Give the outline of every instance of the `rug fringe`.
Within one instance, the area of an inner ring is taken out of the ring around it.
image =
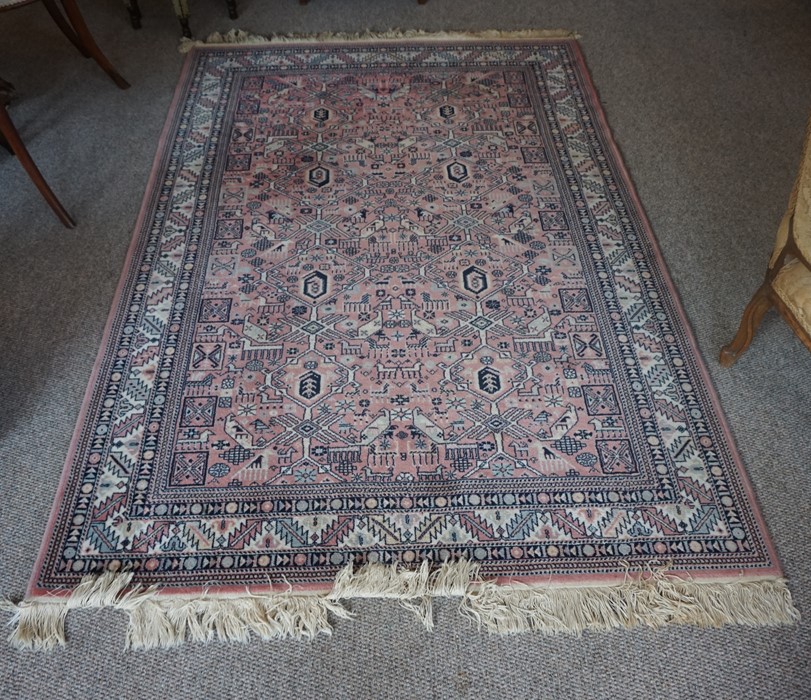
[[[294,42],[320,43],[344,41],[371,41],[412,39],[427,40],[513,39],[579,39],[580,35],[572,31],[557,29],[490,30],[474,31],[445,31],[403,30],[393,29],[385,31],[339,32],[327,32],[311,34],[281,34],[259,35],[240,29],[232,29],[225,33],[215,32],[210,34],[203,40],[183,38],[180,43],[179,49],[181,53],[186,53],[194,47],[233,44],[260,44]]]
[[[12,609],[13,614],[9,624],[12,628],[12,632],[8,638],[11,645],[16,649],[49,650],[57,646],[62,646],[66,645],[65,626],[65,620],[68,609],[66,605],[24,601],[15,606],[4,606],[5,609]]]
[[[230,642],[248,642],[253,634],[263,640],[290,638],[311,639],[321,634],[331,635],[332,631],[330,616],[346,619],[351,617],[351,613],[339,604],[323,596],[282,593],[255,595],[247,594],[243,597],[188,599],[171,597],[149,600],[126,608],[130,618],[125,647],[136,649],[167,648],[179,645],[186,641],[209,642],[215,639]]]
[[[650,567],[641,575],[627,575],[624,583],[575,587],[506,585],[480,579],[478,564],[458,559],[432,569],[427,561],[413,570],[373,563],[355,569],[351,564],[339,571],[329,594],[312,594],[289,590],[220,595],[204,593],[197,597],[161,594],[156,587],[130,586],[132,573],[112,573],[85,577],[69,597],[25,600],[15,605],[4,601],[2,607],[12,611],[10,643],[17,649],[47,650],[66,643],[65,620],[70,609],[108,607],[128,613],[127,649],[170,648],[189,640],[203,643],[213,641],[246,642],[253,636],[266,640],[287,638],[308,639],[332,632],[331,618],[347,619],[353,616],[340,601],[356,598],[381,598],[395,600],[418,616],[427,629],[433,629],[432,600],[438,597],[460,598],[460,612],[483,630],[500,635],[531,631],[555,634],[645,626],[659,628],[674,624],[713,627],[734,624],[759,627],[792,624],[800,620],[785,579],[757,581],[701,582],[682,578],[662,567]]]
[[[356,570],[350,564],[337,574],[329,599],[337,600],[352,598],[384,598],[397,600],[401,606],[415,613],[427,630],[434,629],[432,599],[436,597],[462,597],[472,583],[478,579],[478,566],[464,559],[446,562],[432,571],[426,559],[416,571],[375,563],[369,563]]]
[[[672,576],[661,570],[647,576],[630,578],[623,585],[589,586],[578,588],[562,587],[541,589],[518,586],[501,586],[487,582],[465,595],[460,607],[463,614],[488,632],[504,636],[533,630],[550,634],[562,633],[579,634],[586,630],[606,630],[647,626],[656,629],[675,624],[715,628],[730,624],[749,626],[772,626],[793,624],[799,620],[799,612],[793,606],[789,589],[785,580],[698,583]]]
[[[13,628],[8,640],[14,648],[21,649],[47,650],[57,646],[64,646],[66,642],[65,629],[65,620],[69,610],[108,607],[115,607],[121,604],[134,604],[138,601],[146,599],[156,594],[156,588],[146,589],[138,584],[126,591],[132,579],[132,573],[106,572],[99,576],[86,576],[67,598],[55,596],[48,599],[25,600],[16,605],[3,601],[3,608],[12,610],[13,614],[9,624]]]

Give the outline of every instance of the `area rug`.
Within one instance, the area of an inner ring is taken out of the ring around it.
[[[569,631],[677,623],[770,625],[797,618],[777,558],[660,253],[614,144],[575,39],[514,37],[412,37],[193,48],[185,63],[28,595],[14,610],[13,644],[44,649],[65,641],[64,621],[69,608],[112,606],[130,614],[129,646],[168,646],[187,640],[303,637],[330,631],[335,618],[351,616],[347,598],[390,597],[411,608],[430,628],[432,598],[456,595],[462,612],[488,631]]]

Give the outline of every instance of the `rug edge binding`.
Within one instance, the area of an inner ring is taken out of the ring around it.
[[[132,573],[107,572],[99,576],[86,576],[69,596],[51,599],[33,598],[14,604],[3,600],[2,608],[11,612],[9,644],[19,650],[49,650],[66,644],[65,623],[70,609],[110,608],[127,612],[129,619],[125,647],[129,649],[171,648],[188,641],[207,643],[212,641],[247,642],[252,639],[309,639],[333,633],[332,621],[355,617],[341,602],[358,598],[392,599],[415,613],[427,630],[433,630],[433,598],[458,598],[460,612],[480,630],[501,636],[525,632],[582,634],[585,630],[602,631],[639,627],[662,628],[673,624],[710,628],[734,625],[760,627],[796,624],[800,619],[785,578],[707,582],[684,579],[662,568],[648,568],[644,575],[629,576],[620,584],[573,587],[506,585],[480,579],[478,565],[461,559],[430,570],[428,562],[413,571],[380,564],[367,564],[355,570],[350,564],[339,572],[329,593],[315,594],[296,592],[291,588],[264,593],[180,595],[161,594],[158,587],[130,586]]]
[[[232,29],[225,33],[213,32],[202,40],[182,38],[178,50],[184,54],[196,47],[210,47],[220,45],[262,45],[282,43],[323,43],[348,41],[371,42],[375,41],[416,39],[421,40],[532,39],[580,39],[580,34],[572,31],[560,29],[489,30],[473,31],[445,31],[405,30],[393,29],[385,31],[341,32],[326,32],[310,34],[280,34],[260,35],[239,29]]]

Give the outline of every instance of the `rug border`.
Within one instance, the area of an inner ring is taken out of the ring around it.
[[[223,49],[246,50],[267,46],[316,46],[320,44],[401,44],[405,42],[432,44],[438,41],[452,43],[485,42],[508,43],[563,43],[573,47],[573,56],[583,82],[584,98],[594,111],[608,151],[622,178],[672,299],[672,306],[678,315],[695,356],[694,364],[698,370],[708,397],[716,413],[719,426],[726,440],[740,484],[759,529],[765,548],[774,564],[768,568],[713,571],[672,572],[697,583],[751,582],[781,579],[784,574],[775,546],[707,366],[669,268],[610,126],[577,35],[562,33],[558,36],[523,37],[519,36],[452,38],[444,36],[432,38],[427,36],[378,38],[335,38],[270,40],[247,43],[217,43],[195,44],[187,52],[159,139],[149,176],[117,286],[113,296],[97,355],[91,371],[38,554],[25,594],[25,600],[53,600],[69,596],[72,589],[44,589],[36,586],[62,505],[75,456],[91,406],[94,390],[118,314],[120,302],[128,281],[131,266],[139,244],[149,202],[158,178],[165,148],[194,63],[198,55]],[[552,574],[545,576],[519,577],[504,576],[488,579],[499,585],[521,584],[533,587],[587,588],[622,582],[626,574],[614,573],[591,574]],[[224,585],[160,588],[156,591],[161,597],[200,595],[228,596],[246,592],[263,593],[271,586]],[[317,594],[331,590],[332,582],[290,584],[296,592]]]
[[[193,61],[193,55],[191,51],[184,60],[158,141],[150,172],[115,291],[112,297],[97,355],[93,364],[62,470],[59,482],[39,551],[26,591],[26,598],[52,592],[47,589],[39,589],[35,584],[44,563],[65,492],[84,425],[89,413],[94,391],[105,356],[108,343],[117,319],[120,302],[128,281],[130,271],[141,237],[141,230],[147,217],[147,207],[159,176],[160,166],[181,97],[184,93]]]
[[[673,302],[673,306],[683,325],[687,339],[696,355],[695,364],[700,373],[707,393],[718,417],[718,422],[724,434],[742,486],[761,532],[767,551],[775,564],[770,569],[757,569],[760,578],[770,575],[781,578],[784,573],[778,554],[748,473],[729,424],[716,387],[709,373],[708,365],[686,313],[683,302],[652,226],[638,194],[635,183],[631,176],[608,121],[579,41],[573,40],[575,53],[588,89],[595,99],[592,106],[607,140],[607,145],[623,178],[662,272]]]

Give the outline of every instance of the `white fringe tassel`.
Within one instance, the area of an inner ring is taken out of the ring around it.
[[[254,635],[265,640],[288,638],[309,639],[332,632],[331,618],[347,619],[353,616],[339,601],[354,598],[390,598],[416,613],[427,629],[433,629],[432,599],[439,597],[461,598],[460,611],[482,629],[501,635],[532,631],[555,634],[645,626],[657,628],[676,623],[714,628],[729,624],[765,626],[792,624],[800,620],[785,580],[714,582],[697,582],[668,573],[665,568],[649,569],[644,575],[630,576],[621,584],[574,587],[562,586],[533,587],[519,584],[505,585],[480,580],[478,566],[463,559],[432,569],[427,561],[414,571],[380,564],[367,564],[356,570],[350,565],[339,572],[329,594],[308,594],[288,590],[254,594],[182,596],[160,593],[156,587],[129,586],[133,574],[109,572],[84,578],[67,598],[25,600],[15,605],[4,601],[2,607],[12,610],[10,642],[14,648],[44,650],[65,644],[65,619],[70,609],[110,607],[129,613],[127,649],[171,648],[188,640],[246,642]]]
[[[65,620],[69,610],[107,607],[136,606],[156,593],[154,588],[146,589],[138,585],[125,592],[132,579],[132,573],[107,572],[99,576],[86,576],[67,598],[62,598],[55,596],[51,599],[24,600],[15,605],[6,601],[2,601],[2,608],[13,611],[13,616],[9,623],[13,629],[8,641],[16,648],[44,650],[66,645]]]
[[[427,560],[416,570],[407,570],[375,563],[367,564],[355,571],[351,565],[338,572],[329,597],[334,600],[353,598],[380,598],[395,599],[404,607],[414,612],[428,630],[434,630],[432,600],[436,597],[463,597],[472,581],[477,579],[478,567],[466,560],[448,561],[440,567],[432,571]]]
[[[133,606],[122,606],[129,614],[129,625],[126,643],[127,648],[141,649],[174,647],[186,641],[208,642],[215,639],[231,642],[246,642],[254,635],[264,640],[288,638],[311,639],[321,634],[331,634],[330,614],[341,619],[351,618],[351,613],[338,604],[322,596],[308,596],[282,592],[241,597],[185,599],[168,596],[144,601]]]
[[[704,628],[736,624],[750,626],[772,626],[797,623],[800,615],[793,605],[785,579],[720,583],[699,583],[682,579],[659,570],[644,577],[628,578],[624,584],[611,586],[562,587],[541,589],[522,586],[500,586],[487,581],[465,595],[461,607],[462,613],[488,632],[504,635],[533,631],[555,634],[560,632],[579,634],[586,630],[606,630],[644,626],[659,628],[674,624],[691,625]]]
[[[181,53],[186,53],[195,47],[234,44],[257,45],[288,42],[305,43],[321,43],[347,41],[362,42],[415,39],[420,40],[450,40],[541,39],[564,39],[579,38],[579,34],[571,31],[555,29],[550,30],[538,29],[509,30],[457,31],[444,31],[432,32],[420,30],[399,30],[351,32],[329,32],[313,34],[282,34],[258,35],[239,29],[232,29],[225,33],[213,32],[203,40],[184,38],[180,41],[179,49]]]

